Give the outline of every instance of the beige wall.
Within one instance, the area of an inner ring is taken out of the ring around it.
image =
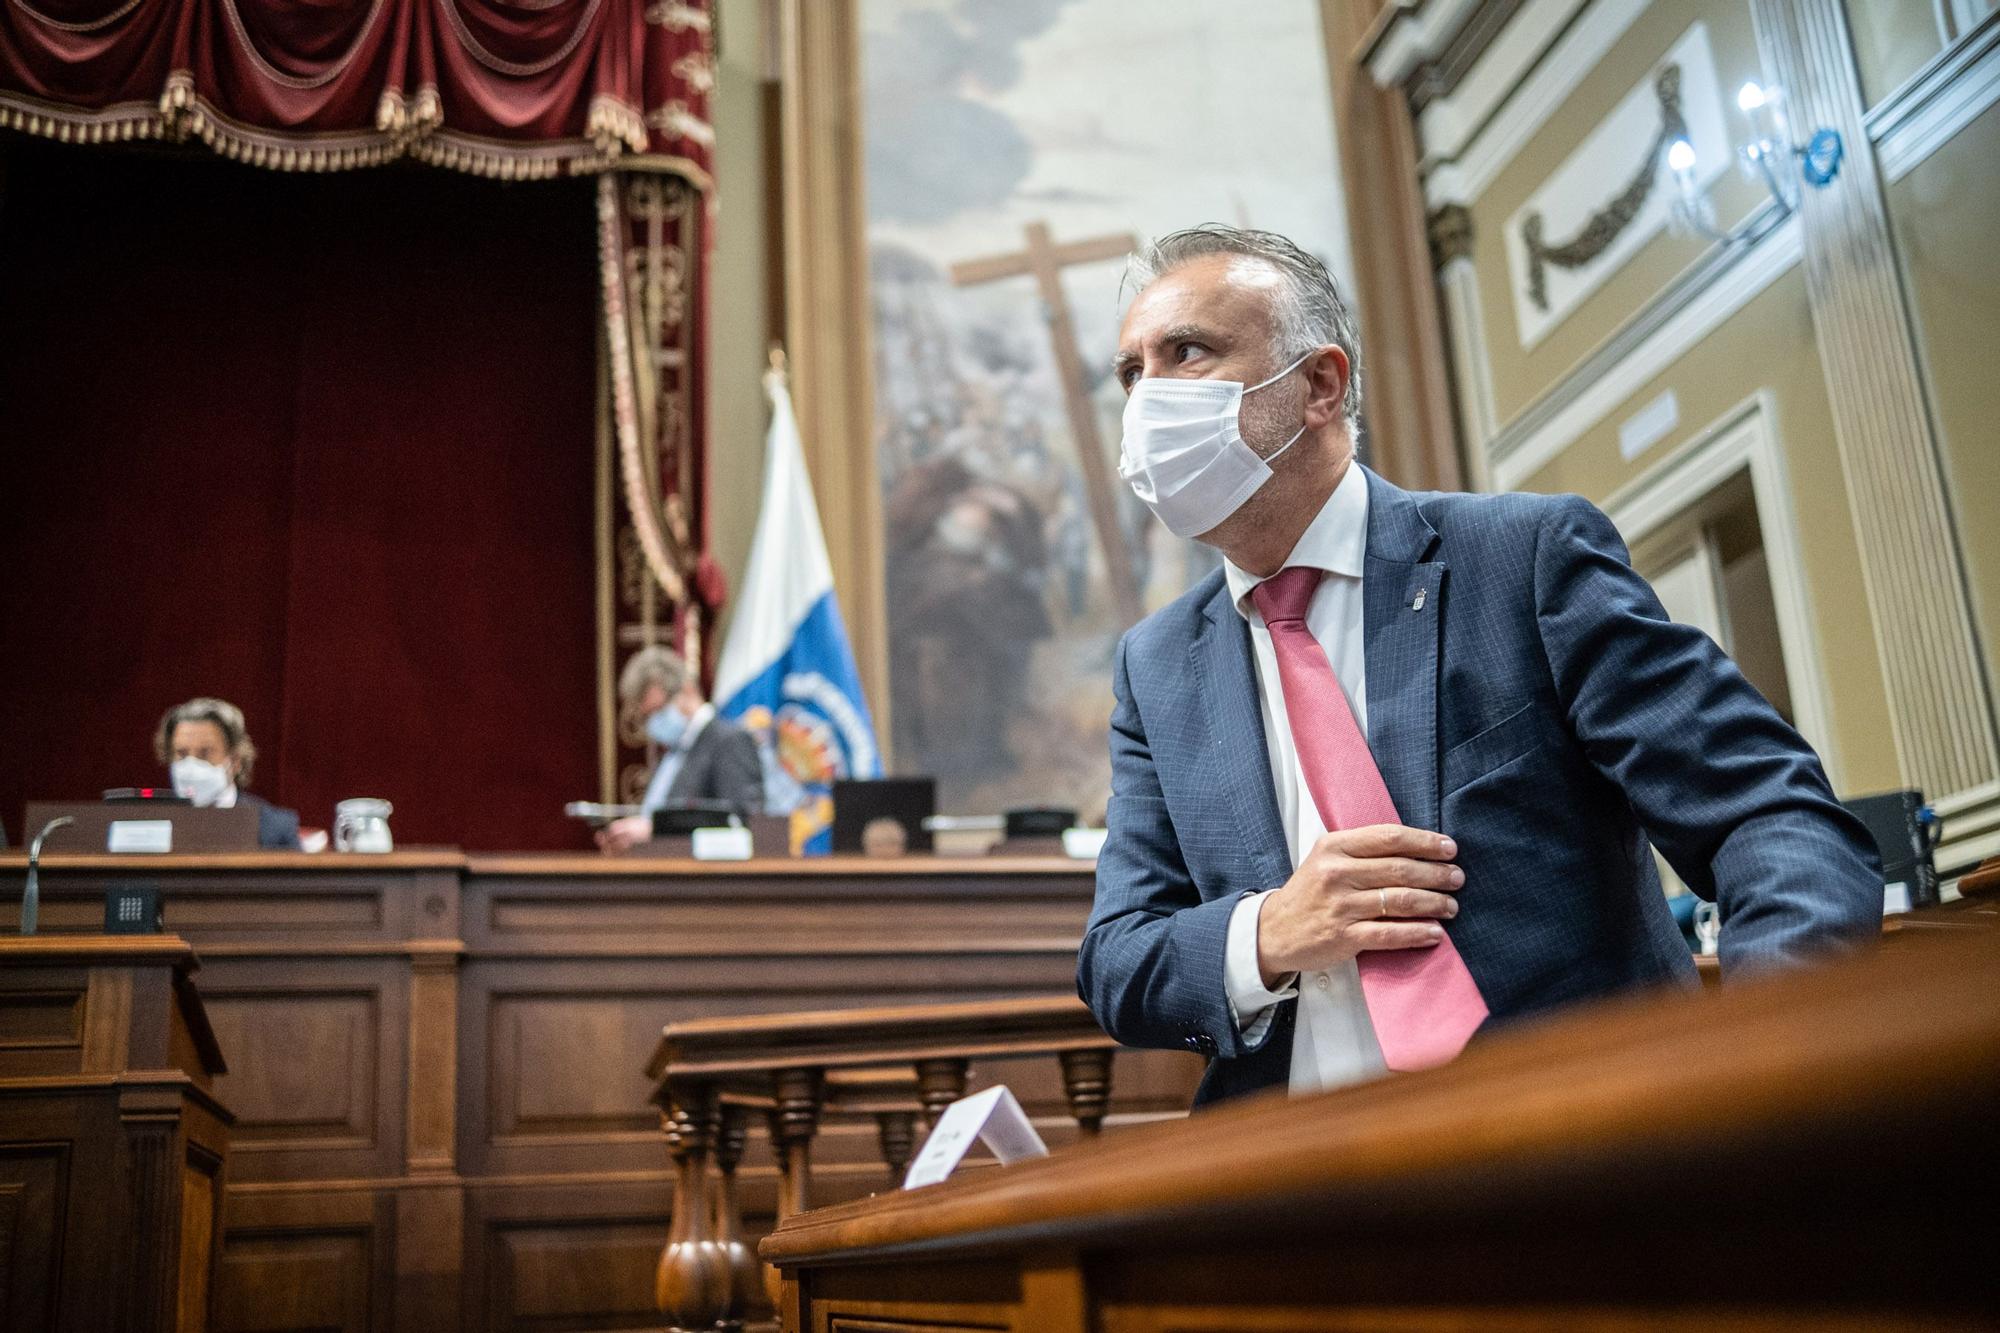
[[[712,553],[728,576],[731,596],[719,631],[725,633],[739,593],[758,512],[768,411],[761,381],[772,335],[766,324],[767,228],[777,223],[765,217],[766,145],[761,81],[764,64],[761,0],[717,0],[717,80],[711,107],[717,138],[715,154],[714,244],[710,259],[709,361],[707,368],[709,471],[709,529]]]
[[[1994,519],[2000,497],[2000,399],[2000,259],[2000,104],[1996,104],[1886,191],[1926,367],[1989,684],[2000,676],[1994,648],[2000,631],[2000,523]]]
[[[1671,0],[1653,5],[1633,25],[1469,207],[1474,231],[1474,250],[1498,420],[1503,425],[1544,392],[1707,248],[1710,242],[1663,231],[1642,247],[1530,351],[1520,347],[1504,237],[1507,221],[1698,19],[1707,24],[1722,88],[1729,91],[1758,74],[1755,37],[1745,0]],[[1763,198],[1762,190],[1733,170],[1718,179],[1711,190],[1719,225],[1732,226]],[[1607,183],[1607,194],[1615,193],[1623,181]],[[1643,147],[1634,145],[1634,168]]]
[[[1601,505],[1756,393],[1768,392],[1787,473],[1821,667],[1831,704],[1831,727],[1841,766],[1834,779],[1844,795],[1900,786],[1884,687],[1862,584],[1861,565],[1802,273],[1794,268],[1671,366],[1624,401],[1549,464],[1522,483],[1521,490],[1580,493]],[[1681,424],[1670,436],[1627,463],[1619,454],[1618,424],[1670,388],[1677,396]]]

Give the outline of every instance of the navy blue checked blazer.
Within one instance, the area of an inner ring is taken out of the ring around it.
[[[1492,1011],[1487,1025],[1635,986],[1693,981],[1693,962],[1662,896],[1648,838],[1696,893],[1720,903],[1725,974],[1785,963],[1875,936],[1884,892],[1876,852],[1863,827],[1837,803],[1816,755],[1703,632],[1670,621],[1605,515],[1579,496],[1410,494],[1367,472],[1370,500],[1363,596],[1369,745],[1404,823],[1452,835],[1465,873],[1461,913],[1445,925]],[[1196,1103],[1288,1083],[1295,1001],[1287,999],[1254,1048],[1237,1033],[1224,987],[1226,926],[1242,895],[1283,885],[1292,869],[1266,751],[1250,637],[1218,571],[1124,635],[1116,654],[1110,739],[1113,785],[1092,913],[1079,956],[1079,991],[1109,1033],[1130,1046],[1187,1047],[1212,1058]]]

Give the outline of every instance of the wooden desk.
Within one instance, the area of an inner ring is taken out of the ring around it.
[[[1167,1330],[1989,1329],[2000,1316],[1993,1109],[2000,1104],[2000,932],[1941,932],[1832,967],[1711,993],[1628,999],[1480,1041],[1451,1067],[1306,1099],[1258,1098],[1180,1123],[1135,1129],[1053,1157],[920,1190],[805,1213],[779,1226],[760,1251],[787,1274],[785,1327],[821,1333],[845,1330],[1163,1333]]]
[[[667,1229],[672,1180],[645,1066],[666,1023],[710,1016],[1041,995],[1074,988],[1075,953],[1092,895],[1092,866],[1060,859],[930,858],[721,863],[566,855],[478,856],[412,849],[385,856],[267,853],[203,857],[47,857],[43,873],[43,931],[99,929],[104,887],[121,878],[160,884],[168,925],[201,949],[203,992],[232,1071],[216,1087],[239,1117],[229,1185],[219,1307],[223,1327],[414,1329],[653,1325],[653,1272]],[[1186,1108],[1199,1067],[1189,1056],[1121,1058],[1113,1119],[1177,1114]],[[830,1127],[817,1145],[821,1198],[846,1199],[886,1183],[873,1131],[861,1123]],[[754,1232],[776,1208],[776,1166],[760,1142],[742,1167],[744,1205]],[[24,858],[0,852],[0,930],[13,930]],[[1058,1076],[1050,1069],[1025,1094],[1052,1126],[1067,1119]]]
[[[224,1064],[192,980],[194,951],[174,936],[0,936],[0,1327],[24,1330],[195,1330],[207,1328],[230,1118],[213,1093]]]

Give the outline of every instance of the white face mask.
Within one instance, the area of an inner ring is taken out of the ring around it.
[[[176,794],[190,801],[197,807],[211,807],[229,786],[230,778],[226,769],[198,758],[190,756],[174,760],[170,767],[171,780]]]
[[[1267,458],[1260,458],[1239,433],[1239,413],[1242,398],[1287,376],[1314,353],[1308,352],[1269,379],[1247,388],[1239,382],[1200,379],[1144,378],[1133,387],[1124,411],[1120,472],[1136,493],[1177,537],[1191,538],[1219,526],[1273,476],[1270,463],[1303,437],[1304,426]]]

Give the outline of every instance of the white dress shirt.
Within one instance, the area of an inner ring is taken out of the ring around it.
[[[677,744],[663,754],[643,798],[641,805],[643,812],[650,813],[664,808],[668,799],[668,794],[694,743],[717,712],[712,703],[704,702],[692,715]]]
[[[1293,1093],[1339,1086],[1376,1077],[1385,1067],[1360,988],[1354,961],[1303,977],[1288,977],[1276,992],[1264,986],[1257,960],[1258,919],[1268,892],[1245,896],[1232,913],[1226,940],[1225,987],[1239,1029],[1253,1043],[1263,1037],[1281,1000],[1298,995],[1290,1078]],[[1364,736],[1367,725],[1362,593],[1369,499],[1366,479],[1359,466],[1352,465],[1286,560],[1285,567],[1305,565],[1326,571],[1310,603],[1306,625],[1324,650]],[[1289,724],[1272,638],[1250,596],[1261,580],[1225,560],[1225,582],[1251,634],[1262,720],[1280,817],[1287,833],[1294,868],[1326,830],[1308,789]]]

